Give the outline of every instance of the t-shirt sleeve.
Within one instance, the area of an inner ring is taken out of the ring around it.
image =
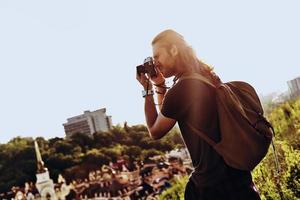
[[[166,94],[163,101],[161,112],[166,117],[174,119],[178,121],[179,120],[187,117],[195,112],[201,112],[205,116],[207,111],[208,113],[209,111],[207,108],[212,101],[213,96],[211,95],[211,91],[208,85],[204,83],[197,80],[182,80],[182,81],[173,86]]]
[[[188,103],[184,102],[182,99],[183,96],[182,96],[185,92],[183,91],[181,86],[176,85],[168,91],[165,96],[163,102],[161,112],[164,116],[177,120],[179,120],[187,109],[188,107]]]

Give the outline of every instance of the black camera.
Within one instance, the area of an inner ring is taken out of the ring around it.
[[[136,67],[138,75],[140,76],[142,72],[143,74],[148,73],[151,77],[155,77],[157,76],[157,72],[155,66],[154,61],[152,57],[148,57],[144,60],[144,64],[142,65],[140,65]]]

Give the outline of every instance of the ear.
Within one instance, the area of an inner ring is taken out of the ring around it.
[[[178,54],[178,50],[176,45],[172,45],[170,52],[173,57],[177,55]]]

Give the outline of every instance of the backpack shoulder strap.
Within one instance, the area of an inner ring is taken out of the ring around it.
[[[193,73],[191,74],[185,75],[179,78],[179,82],[180,81],[188,79],[194,79],[199,80],[209,85],[214,88],[216,88],[216,86],[208,80],[208,79],[201,75],[197,73]]]
[[[208,79],[201,75],[197,73],[193,73],[191,74],[185,75],[181,77],[180,77],[178,81],[186,80],[187,79],[191,79],[198,80],[205,83],[210,86],[214,88],[216,88],[216,86],[208,80]],[[187,125],[191,130],[197,134],[203,139],[210,145],[213,147],[216,145],[216,142],[215,142],[210,138],[203,132],[197,129],[192,125],[189,123],[187,123]]]

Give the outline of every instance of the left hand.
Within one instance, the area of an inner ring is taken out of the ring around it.
[[[161,84],[165,82],[165,77],[164,79],[163,75],[160,70],[156,67],[155,66],[157,73],[158,74],[154,77],[150,77],[150,79],[152,83],[158,85],[156,84]]]

